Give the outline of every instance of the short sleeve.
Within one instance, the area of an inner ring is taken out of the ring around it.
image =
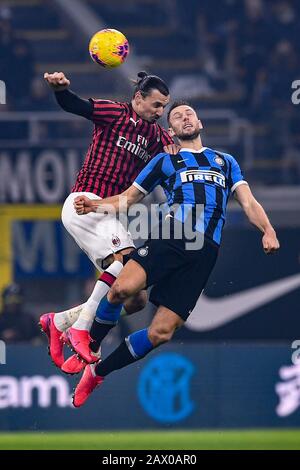
[[[230,165],[229,186],[230,191],[231,189],[232,194],[238,186],[242,184],[249,184],[245,180],[240,167],[238,163],[235,159],[234,157],[230,156]]]
[[[167,154],[159,154],[150,161],[137,177],[133,184],[135,187],[145,194],[147,194],[153,190],[157,186],[161,184],[165,176],[162,170],[163,157]]]
[[[115,102],[107,100],[95,100],[91,98],[88,100],[93,104],[93,108],[91,120],[97,125],[105,125],[110,124],[114,121],[120,118],[123,113],[125,108],[122,103]]]

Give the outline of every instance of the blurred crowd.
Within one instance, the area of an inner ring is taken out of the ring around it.
[[[270,172],[274,172],[274,160],[278,167],[278,176],[284,184],[298,184],[300,180],[300,106],[292,103],[292,83],[300,78],[300,65],[299,61],[300,45],[298,38],[300,19],[300,3],[296,0],[213,0],[189,1],[189,9],[182,0],[175,2],[171,0],[167,3],[171,12],[170,23],[174,29],[178,30],[187,44],[191,47],[197,36],[197,57],[203,65],[199,74],[203,79],[199,83],[199,75],[194,82],[189,82],[183,78],[176,90],[178,95],[191,93],[193,83],[195,84],[194,97],[198,104],[203,107],[203,97],[208,96],[210,105],[215,99],[216,107],[220,103],[231,109],[235,109],[240,116],[249,120],[254,131],[255,139],[255,154],[269,162]],[[198,96],[196,83],[203,88],[203,95]],[[222,92],[224,97],[227,93],[227,100],[222,100]]]
[[[2,307],[0,317],[0,340],[4,341],[7,344],[22,342],[40,342],[41,335],[38,328],[36,319],[29,313],[24,310],[24,295],[21,287],[18,284],[14,283],[5,287],[2,293]]]
[[[19,38],[17,32],[14,30],[12,22],[12,13],[10,9],[6,7],[0,7],[0,48],[1,52],[0,69],[0,79],[4,81],[6,85],[8,99],[7,100],[6,110],[18,110],[35,111],[47,110],[55,108],[53,101],[49,95],[48,91],[40,77],[35,75],[35,60],[32,48],[30,42],[23,38]]]
[[[169,4],[177,7],[169,10],[173,12],[171,21],[174,27],[189,40],[194,42],[196,36],[198,47],[197,53],[203,62],[203,69],[214,85],[221,79],[222,89],[241,91],[239,103],[245,107],[246,113],[251,112],[263,120],[274,106],[288,106],[291,100],[291,83],[299,77],[300,68],[298,58],[300,50],[300,45],[298,39],[298,29],[300,18],[300,4],[295,0],[224,0],[216,2],[213,0],[189,1],[189,8],[180,0],[176,2],[170,0]]]
[[[176,66],[172,67],[170,79],[173,80],[171,90],[176,90],[176,95],[190,95],[191,101],[204,107],[214,106],[235,109],[240,116],[249,120],[253,125],[257,138],[257,147],[259,155],[268,159],[285,157],[283,164],[287,182],[292,182],[295,174],[298,182],[300,177],[299,160],[300,137],[298,131],[300,122],[299,115],[299,106],[292,105],[292,82],[300,78],[298,29],[300,22],[300,2],[295,0],[188,0],[188,8],[186,0],[166,0],[158,5],[163,19],[153,18],[153,21],[164,21],[164,27],[171,33],[160,41],[175,41],[185,47],[178,48],[178,60],[188,57],[194,60],[196,66],[191,77],[188,70],[184,73],[176,71]],[[6,82],[9,99],[6,109],[13,110],[58,110],[57,106],[40,76],[35,73],[35,57],[30,43],[24,39],[20,40],[12,25],[12,11],[3,7],[0,10],[0,47],[1,51],[0,78]],[[138,1],[130,3],[130,9],[141,8]],[[161,51],[154,47],[153,54],[160,58]],[[82,61],[82,54],[78,49],[78,61]],[[78,135],[76,127],[73,135]],[[205,101],[205,96],[209,96],[209,100]]]
[[[203,65],[202,72],[208,76],[213,88],[217,90],[233,90],[240,93],[239,104],[259,118],[264,119],[275,106],[287,106],[290,101],[292,81],[299,77],[299,63],[298,59],[300,48],[298,37],[298,27],[300,19],[300,4],[295,0],[203,0],[189,0],[188,9],[184,0],[168,0],[162,3],[162,8],[167,8],[167,26],[175,31],[179,42],[184,40],[188,49],[194,51],[195,58],[200,58]],[[35,62],[30,43],[24,39],[20,40],[12,27],[11,11],[3,6],[0,10],[0,45],[1,51],[0,76],[7,84],[11,107],[15,109],[45,109],[52,105],[39,77],[35,76],[34,66]],[[152,53],[158,54],[159,50]]]

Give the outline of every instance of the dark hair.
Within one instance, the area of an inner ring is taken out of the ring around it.
[[[172,103],[168,111],[167,118],[168,124],[170,121],[170,115],[173,110],[174,109],[180,106],[188,106],[192,108],[194,110],[193,106],[188,102],[183,100],[179,101],[176,101]]]
[[[134,96],[139,90],[143,97],[149,96],[152,90],[157,90],[166,97],[170,94],[168,87],[164,81],[159,77],[155,75],[150,75],[143,71],[137,73],[138,79],[133,81],[135,87],[134,90]]]

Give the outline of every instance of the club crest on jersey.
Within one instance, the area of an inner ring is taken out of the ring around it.
[[[116,248],[120,246],[121,244],[120,238],[116,235],[113,235],[112,238],[112,245]]]
[[[143,247],[139,249],[138,248],[138,252],[139,256],[140,256],[144,257],[148,255],[148,246],[144,247]]]
[[[219,156],[218,156],[214,158],[214,160],[218,165],[223,166],[224,166],[225,162],[224,162],[223,158],[222,158]]]
[[[223,188],[227,187],[226,186],[226,180],[224,175],[216,171],[210,170],[199,170],[193,169],[195,170],[189,170],[181,172],[180,175],[182,183],[184,183],[196,181],[208,182],[215,183]]]

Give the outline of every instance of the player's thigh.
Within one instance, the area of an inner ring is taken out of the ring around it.
[[[87,254],[93,250],[93,246],[95,243],[97,223],[101,220],[97,213],[95,218],[93,213],[82,215],[78,215],[74,208],[74,201],[77,196],[82,194],[90,198],[97,199],[101,198],[91,193],[71,193],[67,198],[64,203],[62,210],[61,217],[63,225],[79,246],[85,251],[85,246],[88,245],[90,250],[87,250]]]
[[[207,243],[203,248],[194,254],[190,253],[186,254],[187,263],[176,270],[161,282],[157,283],[153,288],[150,295],[150,301],[158,306],[162,305],[175,312],[185,321],[193,309],[201,293],[205,287],[216,261],[218,253],[218,249]]]
[[[113,253],[122,251],[130,247],[134,248],[134,244],[130,235],[119,221],[112,214],[91,213],[84,215],[78,215],[74,209],[73,205],[75,197],[82,194],[95,199],[101,199],[92,193],[71,193],[65,201],[62,211],[62,221],[66,229],[74,239],[79,246],[87,255],[91,260],[97,269],[101,269],[103,260]]]
[[[135,250],[130,256],[131,259],[136,261],[145,271],[146,275],[146,280],[147,286],[152,286],[159,282],[163,282],[164,279],[167,278],[182,265],[185,260],[184,258],[180,240],[176,240],[148,239],[143,246]]]

